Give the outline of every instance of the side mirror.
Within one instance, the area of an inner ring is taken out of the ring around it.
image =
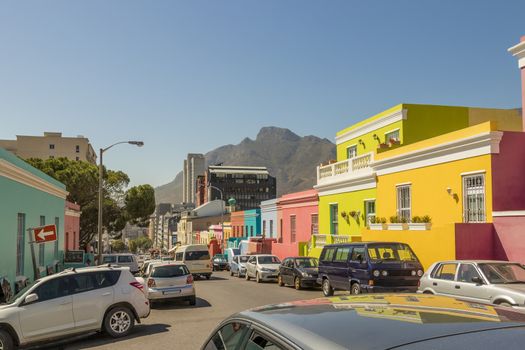
[[[472,282],[477,284],[479,285],[483,284],[483,282],[481,278],[476,276],[477,277],[472,277]]]
[[[39,299],[37,294],[36,293],[32,293],[32,294],[27,295],[24,300],[24,304],[30,304],[37,301]]]

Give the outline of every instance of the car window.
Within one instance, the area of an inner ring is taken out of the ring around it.
[[[345,262],[349,259],[348,258],[350,251],[350,247],[339,247],[337,249],[334,261],[337,262]]]
[[[233,262],[237,263],[238,261],[238,257],[236,256],[235,255],[232,259]]]
[[[260,256],[257,258],[259,264],[279,264],[280,262],[280,261],[277,257],[273,256]]]
[[[116,263],[116,256],[104,256],[103,259],[103,263],[105,264],[112,263]]]
[[[100,272],[94,273],[95,283],[95,288],[104,288],[112,286],[117,283],[118,280],[120,276],[121,271],[102,271],[104,272]]]
[[[521,265],[514,263],[482,263],[478,265],[481,270],[490,283],[499,284],[512,284],[516,283],[518,284],[525,283],[525,268]]]
[[[455,279],[455,275],[457,268],[458,264],[456,263],[444,263],[446,264],[442,264],[437,268],[432,277],[438,279],[448,280],[452,281]]]
[[[71,276],[70,287],[73,294],[81,293],[93,290],[95,289],[95,282],[94,273],[81,273],[83,274],[78,274]]]
[[[258,332],[253,332],[249,339],[247,344],[246,345],[245,349],[250,350],[258,350],[263,349],[274,350],[278,350],[283,349],[283,348],[277,345],[270,339],[266,336],[262,335]]]
[[[38,301],[36,302],[41,302],[67,296],[69,292],[68,282],[65,277],[63,278],[55,278],[45,282],[35,289],[34,293],[38,295]]]
[[[365,248],[363,247],[354,247],[350,258],[351,261],[361,262],[362,261],[365,259]]]
[[[182,261],[183,259],[183,252],[178,252],[180,253],[176,253],[175,256],[175,260],[178,261]]]
[[[255,257],[253,256],[251,257],[250,257],[248,261],[249,263],[254,264],[255,262]]]
[[[182,265],[162,265],[160,266],[155,266],[151,274],[151,277],[164,278],[178,277],[190,274],[186,266]]]
[[[470,264],[461,264],[459,269],[458,272],[458,276],[457,280],[461,282],[473,283],[472,278],[476,277],[480,278],[480,276],[478,272],[474,265]]]
[[[336,248],[327,248],[322,252],[324,253],[322,257],[321,256],[321,261],[331,262],[333,260],[334,254]]]
[[[129,263],[133,262],[132,256],[127,256],[128,255],[124,256],[118,256],[118,262],[121,263]]]
[[[213,336],[204,349],[207,350],[230,350],[239,349],[248,330],[248,327],[244,324],[236,322],[232,322],[224,326],[218,331]]]
[[[186,260],[190,261],[201,260],[210,260],[210,256],[208,251],[187,251],[186,254]]]
[[[242,256],[240,257],[239,258],[240,262],[245,263],[248,261],[248,257],[246,256]]]
[[[314,258],[298,258],[300,259],[296,259],[295,262],[296,267],[301,268],[313,268],[318,267],[318,260]]]

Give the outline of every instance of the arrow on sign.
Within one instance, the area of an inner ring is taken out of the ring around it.
[[[36,243],[41,243],[55,241],[57,238],[56,233],[56,229],[55,225],[49,225],[45,226],[36,228],[33,229]]]
[[[38,232],[36,233],[37,237],[41,240],[46,240],[46,237],[49,236],[56,234],[52,231],[44,231],[44,228],[43,228]]]

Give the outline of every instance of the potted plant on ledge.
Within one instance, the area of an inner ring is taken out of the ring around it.
[[[370,218],[369,230],[386,230],[387,228],[386,221],[387,223],[386,218],[376,217],[374,216]]]
[[[430,230],[431,226],[431,220],[430,216],[426,215],[422,217],[418,216],[414,216],[411,223],[409,223],[409,230],[419,230],[417,231],[426,230]]]
[[[388,226],[388,230],[407,230],[408,228],[407,219],[403,217],[400,217],[396,215],[397,216],[391,216],[390,219],[390,223]]]

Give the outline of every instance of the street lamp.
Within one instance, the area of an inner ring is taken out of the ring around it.
[[[98,210],[98,247],[97,264],[100,265],[102,261],[101,259],[102,251],[102,233],[103,201],[103,153],[111,148],[116,145],[126,143],[140,147],[144,146],[144,142],[140,141],[122,141],[113,144],[105,148],[100,148],[99,173],[99,187]]]
[[[221,232],[222,236],[221,243],[221,248],[224,249],[224,235],[225,237],[224,228],[224,221],[223,217],[224,213],[224,208],[223,191],[219,188],[210,184],[211,185],[208,185],[209,188],[214,189],[220,192],[221,198]]]

